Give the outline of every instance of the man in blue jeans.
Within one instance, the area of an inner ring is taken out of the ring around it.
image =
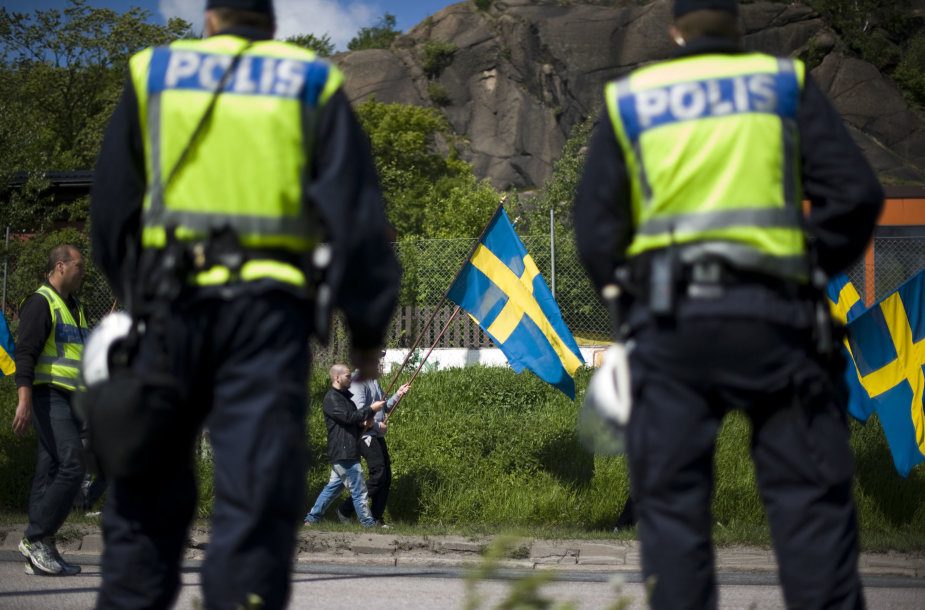
[[[72,395],[78,384],[79,366],[85,338],[89,332],[83,308],[75,295],[82,283],[84,272],[83,256],[71,243],[53,247],[48,256],[47,281],[25,300],[20,310],[20,323],[15,354],[18,403],[13,422],[13,432],[23,436],[33,425],[37,436],[37,461],[29,501],[29,523],[18,549],[26,560],[26,574],[62,576],[75,575],[81,571],[80,566],[65,561],[56,548],[55,535],[66,519],[83,480],[85,471],[79,422],[71,406]]]
[[[321,492],[305,519],[306,526],[318,523],[327,509],[338,497],[342,486],[346,486],[351,494],[356,512],[363,527],[374,527],[376,523],[367,504],[367,490],[360,461],[358,439],[368,421],[385,405],[383,400],[357,410],[351,399],[352,394],[349,390],[351,383],[351,371],[345,364],[335,364],[330,369],[331,387],[325,395],[322,405],[328,436],[328,456],[332,466],[329,482]]]

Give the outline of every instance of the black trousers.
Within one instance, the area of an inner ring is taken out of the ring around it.
[[[153,368],[166,357],[166,365],[188,394],[177,407],[186,414],[173,437],[158,444],[156,450],[183,456],[151,477],[114,479],[103,512],[104,552],[102,560],[102,583],[97,602],[99,608],[164,608],[170,606],[178,593],[180,561],[197,500],[192,445],[201,424],[208,426],[214,464],[211,536],[201,574],[205,608],[238,608],[256,595],[267,610],[285,607],[289,595],[291,569],[305,502],[307,377],[309,364],[306,302],[282,291],[262,294],[242,293],[229,300],[205,297],[173,304],[162,343],[146,335],[135,367]]]
[[[368,471],[367,486],[370,508],[373,518],[380,522],[382,522],[388,499],[392,478],[391,462],[386,442],[383,437],[370,435],[361,437],[358,442],[360,454],[366,461]],[[339,507],[339,512],[344,515],[354,515],[355,511],[352,501],[349,497]],[[365,441],[369,438],[369,444]]]
[[[751,448],[759,489],[768,516],[786,604],[793,608],[859,608],[865,606],[857,569],[858,541],[855,504],[852,495],[853,458],[849,442],[841,364],[814,356],[808,330],[753,319],[682,318],[665,324],[650,323],[634,333],[635,345],[630,357],[634,403],[628,427],[628,454],[645,578],[652,583],[652,608],[716,608],[717,592],[711,541],[714,444],[722,418],[731,409],[742,409],[752,421]]]

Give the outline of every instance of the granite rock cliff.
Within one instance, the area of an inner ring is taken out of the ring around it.
[[[532,188],[545,183],[574,125],[600,112],[602,85],[641,65],[672,56],[673,45],[664,28],[670,17],[671,0],[617,2],[616,7],[555,0],[507,0],[494,2],[488,10],[479,10],[471,0],[451,5],[397,38],[389,49],[348,52],[333,57],[347,75],[347,93],[355,103],[374,97],[380,101],[439,107],[466,144],[465,154],[479,177],[488,177],[497,188]],[[885,183],[925,184],[925,119],[909,106],[896,85],[873,65],[855,57],[837,35],[813,10],[797,2],[755,1],[741,5],[747,49],[806,58],[816,80],[832,100]]]

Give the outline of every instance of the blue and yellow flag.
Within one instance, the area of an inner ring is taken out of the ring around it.
[[[925,269],[907,281],[894,292],[849,323],[847,327],[849,345],[861,384],[871,398],[885,433],[897,472],[906,477],[915,465],[925,461],[925,370]]]
[[[840,274],[830,280],[826,291],[833,318],[844,327],[867,310],[855,287],[845,274]],[[847,407],[850,415],[861,422],[866,422],[870,415],[874,412],[875,404],[861,384],[857,370],[854,364],[849,343],[846,335],[844,342],[844,347],[847,364],[844,377],[849,390],[849,399]]]
[[[13,339],[4,316],[0,313],[0,373],[4,376],[13,374],[15,372],[14,349]]]
[[[847,275],[842,273],[831,279],[827,287],[827,293],[833,317],[845,326],[867,310],[857,291]]]
[[[475,249],[447,293],[447,297],[466,310],[504,353],[513,369],[519,373],[526,368],[573,399],[575,395],[574,372],[584,363],[580,351],[571,333],[563,321],[559,308],[533,260],[518,237],[505,211],[499,207]]]

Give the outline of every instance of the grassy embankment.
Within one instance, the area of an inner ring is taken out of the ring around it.
[[[554,538],[611,537],[610,528],[629,491],[624,458],[593,456],[582,447],[574,430],[581,394],[590,373],[582,370],[578,380],[579,401],[573,402],[529,374],[516,375],[508,369],[475,367],[422,374],[393,417],[388,438],[393,461],[394,479],[387,517],[398,526],[395,533],[477,535],[500,532]],[[919,468],[905,481],[896,474],[879,424],[874,417],[865,427],[852,421],[852,442],[857,460],[856,493],[864,549],[925,550],[925,469]],[[713,504],[715,538],[719,544],[768,544],[768,532],[748,451],[749,425],[746,418],[736,413],[726,419],[718,441],[715,466],[717,480]],[[34,435],[22,439],[12,436],[10,424],[15,406],[15,390],[10,379],[0,380],[0,520],[23,522],[34,457]],[[309,419],[309,445],[312,458],[306,507],[326,482],[328,469],[324,456],[325,434],[320,408],[312,408]],[[200,517],[206,519],[211,508],[211,463],[206,459],[200,463],[201,486]],[[327,384],[325,376],[316,373],[311,380],[312,405],[319,405]],[[340,528],[331,514],[326,526]],[[633,531],[619,536],[633,537]]]

